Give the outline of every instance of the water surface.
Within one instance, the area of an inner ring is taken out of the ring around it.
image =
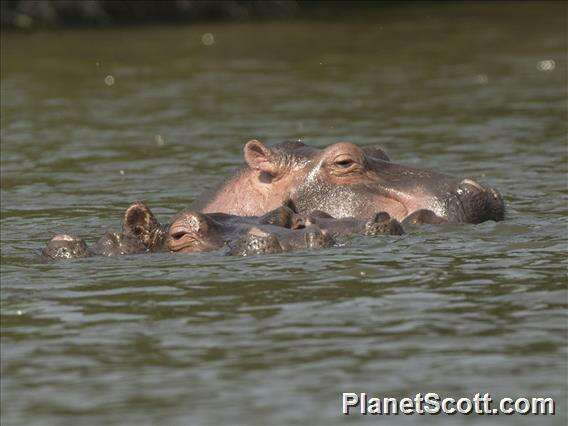
[[[2,412],[6,425],[215,425],[328,425],[349,423],[460,424],[535,424],[535,417],[417,416],[386,419],[339,415],[339,394],[348,391],[403,397],[426,391],[457,397],[489,392],[494,396],[553,396],[558,401],[557,416],[537,418],[539,424],[566,425],[567,373],[567,133],[566,8],[564,4],[484,4],[394,6],[337,21],[304,21],[2,34],[1,193]],[[383,146],[396,162],[467,176],[501,189],[508,206],[506,222],[475,225],[426,227],[403,237],[356,238],[344,248],[237,259],[210,253],[189,256],[160,254],[40,264],[35,256],[52,235],[63,232],[81,235],[91,243],[109,227],[118,228],[120,214],[133,200],[145,199],[164,223],[242,162],[242,145],[252,137],[271,142],[297,138],[319,147],[342,140]]]

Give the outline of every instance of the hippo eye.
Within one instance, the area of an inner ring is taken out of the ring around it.
[[[354,162],[350,157],[340,156],[334,162],[335,165],[341,168],[348,168],[354,164]]]

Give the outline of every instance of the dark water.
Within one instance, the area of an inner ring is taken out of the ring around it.
[[[566,424],[567,372],[567,128],[566,7],[564,3],[382,7],[373,15],[349,17],[342,21],[232,24],[2,35],[2,247],[2,425],[193,425],[210,424],[275,425],[388,424]],[[346,246],[322,251],[232,259],[212,253],[188,256],[170,254],[90,259],[54,264],[38,264],[34,256],[52,235],[67,231],[94,240],[108,227],[119,227],[119,215],[132,200],[145,199],[164,222],[241,163],[242,144],[253,137],[272,142],[296,137],[320,147],[341,140],[381,144],[396,161],[471,177],[500,188],[509,206],[506,222],[424,228],[402,238],[358,238]],[[551,396],[557,400],[557,416],[418,416],[381,418],[339,415],[339,394],[349,391],[400,397],[427,391],[457,397],[488,392],[494,397]]]

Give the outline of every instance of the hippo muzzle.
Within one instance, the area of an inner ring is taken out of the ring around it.
[[[446,217],[451,222],[480,223],[489,220],[499,221],[504,219],[505,212],[503,199],[498,191],[490,187],[482,185],[470,179],[464,179],[458,185],[454,193],[445,200]]]
[[[375,171],[376,189],[378,193],[385,195],[385,210],[389,211],[389,201],[394,204],[398,202],[402,207],[401,212],[407,216],[416,211],[421,210],[431,210],[439,217],[451,223],[480,223],[488,220],[499,221],[504,219],[505,209],[503,199],[497,190],[467,178],[461,178],[428,170],[413,168],[376,159],[370,162],[369,168]],[[405,220],[395,213],[394,216],[399,220]]]

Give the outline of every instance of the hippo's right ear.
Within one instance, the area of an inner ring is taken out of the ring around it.
[[[244,145],[244,156],[246,161],[250,168],[256,170],[267,173],[273,176],[277,175],[279,167],[278,166],[278,162],[274,153],[261,142],[257,140],[251,140]]]
[[[144,202],[140,201],[136,201],[124,212],[122,227],[124,234],[133,236],[137,236],[143,239],[157,228],[160,226],[156,218]]]
[[[373,146],[365,146],[362,148],[366,155],[385,161],[389,162],[391,161],[389,156],[388,155],[382,148]]]

